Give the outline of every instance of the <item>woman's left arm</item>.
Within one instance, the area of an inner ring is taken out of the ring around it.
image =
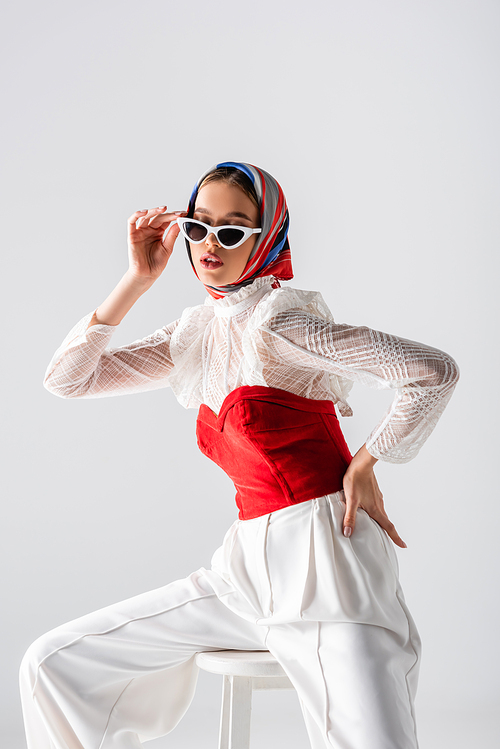
[[[352,519],[358,506],[362,506],[388,533],[396,544],[405,546],[387,517],[383,508],[382,496],[373,473],[373,465],[379,459],[395,463],[406,463],[415,456],[434,428],[449,400],[459,377],[459,370],[453,358],[439,349],[365,327],[338,324],[299,310],[288,310],[265,324],[266,342],[272,356],[304,369],[322,370],[343,378],[375,388],[390,388],[396,391],[391,405],[353,460],[344,480],[347,508],[344,526],[353,528]]]

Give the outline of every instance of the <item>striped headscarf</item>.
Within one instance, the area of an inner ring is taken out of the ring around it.
[[[290,248],[288,242],[289,214],[284,194],[278,182],[266,171],[247,163],[227,161],[215,165],[205,172],[196,183],[189,201],[188,216],[193,217],[195,201],[201,184],[210,173],[221,167],[233,167],[243,172],[252,182],[258,198],[262,231],[258,236],[245,269],[236,283],[219,287],[204,285],[210,295],[217,299],[236,291],[253,282],[257,277],[272,276],[277,279],[288,280],[293,277]],[[189,257],[196,273],[192,260],[188,240],[185,240]]]

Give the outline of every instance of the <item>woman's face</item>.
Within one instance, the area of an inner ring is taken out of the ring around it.
[[[194,218],[214,227],[225,225],[237,225],[252,228],[260,228],[260,216],[258,207],[238,186],[220,181],[205,184],[198,192],[195,203]],[[197,244],[190,243],[191,255],[196,272],[202,282],[211,286],[223,286],[236,283],[243,271],[259,235],[254,234],[236,249],[226,249],[219,244],[214,234],[209,234],[203,243]]]

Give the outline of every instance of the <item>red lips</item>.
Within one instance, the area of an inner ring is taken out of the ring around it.
[[[218,268],[222,266],[223,262],[216,254],[212,253],[204,253],[200,258],[200,265],[205,269],[209,270]]]
[[[214,253],[207,253],[209,252],[205,253],[201,256],[200,261],[208,258],[212,258],[222,263],[223,262],[219,256],[218,256]]]

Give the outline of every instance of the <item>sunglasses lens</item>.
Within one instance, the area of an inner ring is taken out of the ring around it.
[[[244,236],[244,232],[240,229],[236,228],[226,228],[219,231],[219,236],[220,240],[225,246],[230,247],[235,245],[242,240]]]
[[[207,235],[207,230],[202,226],[193,222],[184,222],[184,230],[190,240],[194,242],[200,242],[204,240]]]

